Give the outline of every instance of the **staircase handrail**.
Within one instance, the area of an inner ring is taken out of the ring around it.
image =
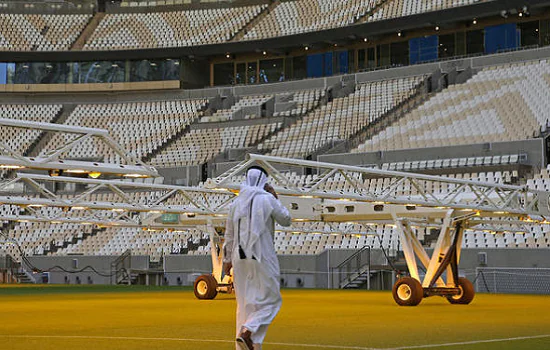
[[[113,283],[113,277],[114,279],[114,284],[118,284],[126,280],[127,284],[131,284],[130,272],[131,270],[131,251],[132,250],[128,249],[114,260],[111,264],[111,268],[112,278],[111,282]]]
[[[370,253],[371,249],[370,246],[365,246],[353,254],[333,269],[333,271],[336,270],[338,277],[338,287],[341,288],[344,286],[344,282],[348,281],[349,283],[350,276],[357,275],[361,272],[364,266],[370,265]],[[362,261],[362,257],[365,252],[367,255],[365,264]],[[355,266],[351,265],[355,262]]]
[[[4,283],[11,283],[16,276],[16,275],[19,271],[20,263],[17,262],[11,255],[7,254],[4,257],[4,266],[1,270],[7,273],[7,280],[4,280]]]

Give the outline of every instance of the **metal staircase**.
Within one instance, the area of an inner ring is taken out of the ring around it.
[[[371,248],[367,246],[361,249],[349,257],[336,267],[332,269],[332,273],[337,279],[337,286],[341,289],[358,289],[366,283],[368,284],[371,272],[370,270]]]
[[[138,276],[132,276],[131,271],[131,251],[132,250],[128,249],[121,255],[111,263],[111,284],[122,284],[131,285],[135,280]]]
[[[359,270],[355,276],[356,277],[350,278],[350,279],[347,283],[340,287],[343,289],[358,289],[365,285],[366,284],[368,285],[369,280],[373,274],[369,267],[370,266],[365,266],[365,267]]]
[[[32,279],[26,271],[20,269],[17,273],[14,274],[15,279],[16,279],[19,284],[34,284],[37,282],[33,279]]]

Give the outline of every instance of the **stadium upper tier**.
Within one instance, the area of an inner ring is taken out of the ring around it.
[[[221,43],[238,40],[257,40],[343,27],[364,22],[369,22],[468,5],[478,2],[491,0],[432,0],[412,1],[394,0],[363,0],[343,1],[321,0],[293,0],[291,1],[276,1],[270,4],[264,4],[197,9],[193,8],[169,11],[110,13],[100,16],[97,27],[91,26],[92,34],[88,35],[82,50],[120,50],[183,47]],[[91,14],[64,14],[60,15],[32,14],[0,14],[0,49],[22,51],[50,51],[69,50],[80,36],[88,25],[94,22]]]
[[[283,2],[272,11],[261,21],[244,35],[244,40],[254,40],[302,33],[351,25],[361,18],[375,9],[377,5],[384,1],[378,0],[358,0],[344,1],[322,0],[303,0],[299,1],[291,1]]]
[[[69,50],[80,34],[84,29],[92,16],[84,14],[67,15],[27,14],[10,14],[0,13],[0,50],[7,51],[64,51]]]
[[[437,1],[431,0],[413,1],[391,0],[387,1],[381,0],[360,0],[344,1],[322,0],[300,0],[298,1],[286,1],[281,3],[260,22],[246,33],[243,40],[256,40],[328,29],[346,26],[363,21],[375,21],[398,17],[402,17],[416,14],[472,4],[481,0],[451,0]]]
[[[383,3],[368,19],[369,21],[373,21],[413,15],[427,12],[468,5],[483,1],[485,0],[439,0],[435,1],[431,0],[406,0],[404,1],[379,1],[379,3]]]
[[[267,5],[196,10],[146,13],[106,14],[84,47],[85,50],[106,50],[180,47],[219,43],[228,41],[253,18],[261,12]]]
[[[550,64],[545,60],[540,61],[486,68],[465,83],[451,86],[428,101],[408,115],[358,147],[354,152],[369,152],[374,151],[444,146],[503,141],[523,140],[535,135],[550,121]]]

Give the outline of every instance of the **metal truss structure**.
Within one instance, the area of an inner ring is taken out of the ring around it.
[[[4,142],[0,140],[0,168],[15,169],[27,168],[41,170],[60,170],[73,173],[101,173],[119,175],[130,177],[159,177],[158,173],[154,167],[145,164],[138,158],[127,153],[109,134],[107,130],[56,124],[26,121],[0,118],[0,127],[9,128],[37,130],[43,132],[54,132],[66,134],[69,140],[41,156],[35,157],[28,157],[10,147]],[[94,138],[105,145],[106,149],[111,150],[120,157],[122,164],[114,164],[63,159],[63,154],[71,150],[89,140]]]
[[[231,288],[221,270],[221,247],[223,240],[214,227],[222,226],[231,203],[237,197],[239,188],[247,169],[253,165],[262,166],[270,175],[272,184],[290,210],[295,221],[318,221],[338,223],[393,223],[399,234],[411,277],[399,280],[394,288],[394,299],[401,305],[417,305],[424,296],[445,295],[453,303],[468,303],[473,297],[468,284],[458,274],[461,242],[466,229],[484,229],[504,226],[517,231],[527,223],[547,223],[546,218],[550,216],[548,204],[550,193],[531,190],[525,187],[480,182],[335,164],[255,155],[249,155],[248,159],[218,177],[207,182],[206,188],[146,184],[121,181],[84,179],[22,174],[0,186],[0,194],[16,183],[23,183],[28,192],[24,197],[11,193],[0,195],[0,205],[16,205],[23,208],[21,215],[3,216],[4,220],[87,223],[105,226],[122,226],[161,229],[200,225],[206,225],[211,234],[214,277],[226,291]],[[430,256],[412,230],[413,226],[432,226],[441,228],[434,252]],[[81,187],[79,191],[63,192],[63,183]],[[163,214],[176,214],[176,222],[163,223]],[[370,179],[386,179],[385,186],[371,186]],[[292,172],[316,175],[298,179]],[[419,271],[418,263],[422,264],[426,271],[423,279]],[[348,230],[351,234],[369,234],[367,229],[365,233]],[[439,194],[433,190],[443,188],[447,190]]]
[[[296,196],[326,199],[339,199],[363,202],[425,206],[437,208],[450,208],[460,210],[474,210],[478,212],[496,213],[501,215],[550,217],[549,192],[531,190],[526,187],[490,183],[418,174],[311,161],[273,157],[260,155],[249,155],[249,159],[239,164],[209,183],[210,188],[225,188],[234,190],[238,189],[235,179],[242,177],[248,167],[254,165],[260,165],[268,171],[272,180],[279,188],[281,193]],[[293,182],[288,172],[294,170],[302,171],[308,169],[318,175],[303,183]],[[389,178],[389,184],[382,188],[373,188],[365,183],[366,179]],[[340,187],[346,188],[327,189],[329,183],[337,178]],[[447,186],[448,191],[439,195],[435,194],[434,190]],[[403,188],[408,188],[414,195],[401,193]]]
[[[232,192],[190,187],[173,186],[160,184],[149,184],[112,180],[75,178],[69,177],[28,174],[19,173],[16,178],[0,184],[0,205],[14,205],[22,208],[20,215],[3,215],[1,219],[19,221],[94,224],[101,226],[116,226],[150,228],[172,228],[207,223],[206,218],[224,217],[228,204],[237,196]],[[10,188],[17,184],[24,184],[27,192],[24,196],[6,192],[4,188]],[[177,214],[177,221],[170,224],[157,223],[162,214]],[[68,185],[81,186],[81,191],[64,192],[62,188]],[[180,219],[186,221],[180,225]],[[52,191],[55,187],[59,191]]]
[[[388,171],[352,166],[258,155],[249,155],[248,159],[216,178],[208,181],[205,187],[190,187],[139,183],[115,180],[89,179],[20,173],[13,179],[0,183],[0,204],[5,205],[18,205],[31,210],[43,207],[54,207],[66,210],[77,208],[80,213],[85,212],[109,211],[117,213],[139,213],[142,220],[130,224],[149,223],[160,214],[181,214],[181,222],[190,221],[198,216],[225,217],[230,204],[237,194],[245,172],[252,165],[261,165],[269,172],[272,184],[292,211],[297,221],[354,222],[385,222],[394,221],[396,215],[421,222],[421,217],[428,226],[432,220],[442,219],[448,209],[454,210],[456,216],[468,216],[468,221],[476,225],[519,224],[532,221],[544,222],[550,215],[548,200],[550,193],[531,190],[526,187],[481,182],[402,172]],[[304,182],[293,181],[292,170],[303,172],[305,168],[316,174]],[[364,180],[386,178],[389,185],[374,189]],[[24,185],[26,193],[18,195],[9,190],[19,184]],[[516,221],[503,221],[483,220],[492,217],[511,217]],[[438,195],[431,190],[445,186],[449,189],[446,193]],[[62,215],[41,217],[40,220],[62,220]],[[415,189],[414,194],[402,193],[404,188]],[[68,192],[67,186],[74,188]]]
[[[524,187],[464,180],[335,164],[253,155],[248,159],[209,183],[210,187],[236,189],[234,181],[243,175],[249,166],[258,165],[267,170],[280,193],[302,198],[323,200],[323,205],[313,204],[312,208],[321,207],[322,219],[330,221],[366,221],[386,219],[389,214],[397,229],[410,275],[397,281],[392,291],[395,301],[400,305],[414,306],[419,304],[423,298],[435,295],[444,296],[453,304],[467,304],[471,302],[475,293],[471,282],[459,276],[458,268],[464,231],[468,228],[477,229],[486,225],[522,226],[525,221],[547,223],[546,217],[550,217],[549,192],[531,190]],[[419,222],[429,224],[438,223],[441,230],[431,257],[411,228]],[[304,182],[293,182],[292,169],[300,173],[305,169],[316,176],[306,177]],[[368,179],[388,179],[385,186],[373,187]],[[418,262],[423,265],[425,272],[423,279],[419,272]],[[434,189],[447,188],[441,195],[436,195]],[[511,220],[486,220],[493,217],[515,219]],[[299,203],[292,203],[291,207],[299,207]],[[338,184],[337,188],[331,185],[331,181]]]

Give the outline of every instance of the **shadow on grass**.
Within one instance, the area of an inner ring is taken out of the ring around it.
[[[26,295],[49,294],[64,294],[68,293],[72,294],[81,293],[113,293],[120,292],[124,293],[133,292],[157,292],[161,291],[172,292],[191,291],[193,287],[167,286],[148,286],[134,285],[130,286],[124,285],[29,285],[0,285],[0,295]]]

